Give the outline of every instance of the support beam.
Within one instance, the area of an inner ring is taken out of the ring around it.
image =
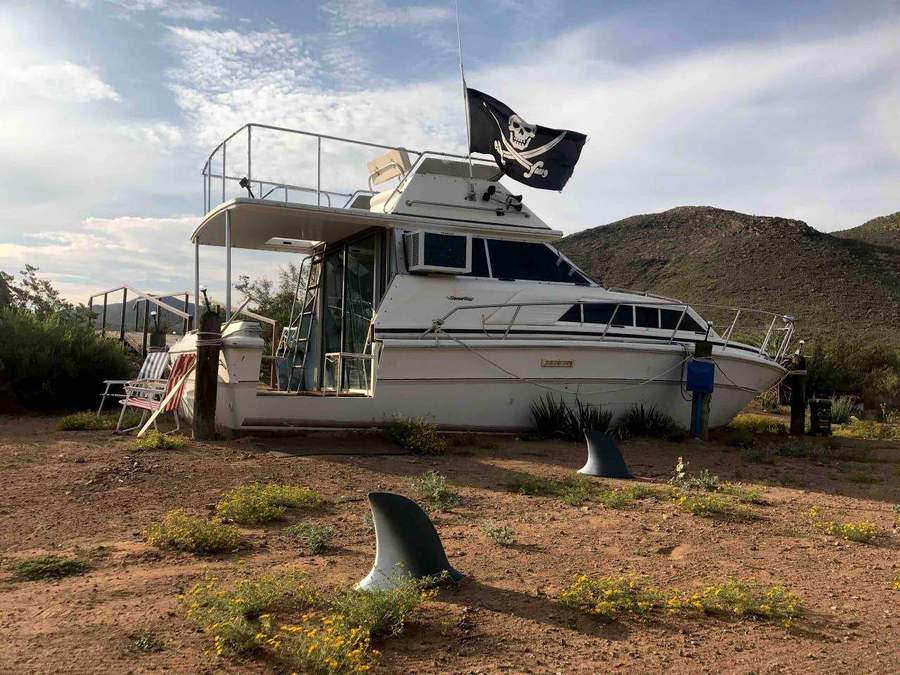
[[[232,271],[231,266],[232,262],[231,231],[232,226],[231,221],[231,211],[226,209],[225,216],[225,238],[226,260],[226,287],[225,292],[226,320],[230,320],[232,315],[231,310],[232,306],[231,303]]]
[[[199,327],[200,307],[200,302],[199,298],[200,292],[200,279],[199,266],[200,256],[199,254],[200,248],[199,240],[194,240],[194,301],[195,303],[193,317],[194,326]]]
[[[105,338],[105,334],[107,319],[107,311],[108,297],[105,293],[103,297],[102,322],[101,333]]]

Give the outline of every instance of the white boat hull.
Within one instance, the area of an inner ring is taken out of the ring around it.
[[[380,426],[390,416],[423,417],[448,430],[521,431],[531,427],[530,405],[546,393],[602,407],[618,415],[636,405],[652,406],[674,418],[684,428],[690,427],[690,394],[682,390],[682,366],[691,353],[683,345],[604,341],[512,340],[468,339],[458,342],[445,337],[440,340],[387,340],[381,356],[374,396],[313,396],[259,390],[254,376],[258,371],[258,362],[244,343],[232,350],[226,344],[220,376],[217,420],[220,425],[233,430]],[[773,362],[750,352],[717,347],[712,355],[717,364],[716,388],[711,400],[710,426],[726,425],[756,394],[778,381],[785,371]],[[229,376],[224,365],[236,360]],[[186,400],[189,406],[192,386],[189,382]],[[245,371],[245,378],[233,377],[236,371]]]

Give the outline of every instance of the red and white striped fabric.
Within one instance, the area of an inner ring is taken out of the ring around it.
[[[196,359],[196,353],[186,353],[178,355],[171,368],[169,377],[164,390],[158,392],[156,396],[147,397],[147,390],[139,387],[126,387],[127,395],[122,404],[129,407],[134,407],[152,411],[156,410],[176,385],[179,390],[170,398],[162,412],[174,412],[180,404],[186,380],[184,376],[193,365]]]

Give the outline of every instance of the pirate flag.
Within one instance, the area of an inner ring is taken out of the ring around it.
[[[503,172],[512,178],[529,186],[546,189],[561,190],[571,176],[587,137],[583,134],[574,131],[554,129],[528,123],[503,103],[475,89],[466,88],[470,122],[470,152],[491,154]]]

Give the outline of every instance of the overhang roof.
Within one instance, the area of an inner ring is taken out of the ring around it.
[[[538,227],[482,225],[470,222],[379,213],[356,209],[330,207],[245,198],[237,198],[221,204],[208,213],[192,235],[192,240],[204,245],[224,246],[226,213],[231,215],[231,247],[244,249],[307,252],[320,243],[330,244],[374,227],[388,228],[395,227],[435,229],[445,229],[478,236],[509,237],[519,240],[554,241],[562,236],[561,232],[548,229],[544,224]]]

